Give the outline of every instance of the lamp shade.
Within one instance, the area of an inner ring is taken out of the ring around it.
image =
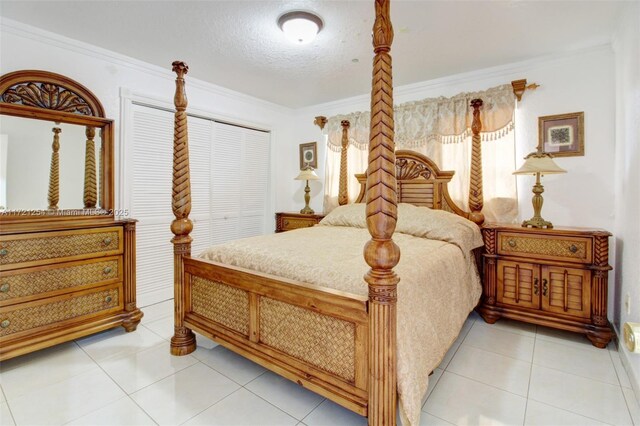
[[[517,170],[513,172],[514,175],[533,174],[539,173],[544,174],[555,174],[566,173],[567,171],[558,166],[550,155],[546,153],[531,153],[526,157],[523,165]]]
[[[293,179],[296,180],[318,180],[319,178],[312,168],[308,167],[300,171],[299,175],[295,178]]]

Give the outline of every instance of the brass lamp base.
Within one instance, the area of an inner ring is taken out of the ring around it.
[[[532,199],[532,203],[534,211],[534,215],[531,219],[523,221],[522,227],[539,228],[543,228],[552,229],[553,227],[552,223],[543,219],[541,216],[541,211],[543,203],[543,199],[542,194],[544,192],[544,188],[540,182],[540,173],[536,173],[536,183],[534,186],[532,191],[534,195]]]
[[[530,219],[522,222],[522,227],[535,228],[541,228],[552,229],[553,227],[552,223],[543,219],[543,218],[534,216]]]
[[[302,214],[313,214],[315,213],[313,209],[312,210],[309,206],[305,206],[305,208],[301,209],[300,212]]]
[[[310,208],[309,204],[310,200],[310,188],[307,179],[306,183],[304,200],[305,198],[305,207],[299,211],[302,214],[315,214],[314,210]]]

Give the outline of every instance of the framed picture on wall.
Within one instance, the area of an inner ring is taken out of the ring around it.
[[[300,170],[304,169],[308,163],[313,169],[317,169],[317,142],[310,142],[308,143],[300,144]]]
[[[539,117],[538,121],[539,129],[539,141],[538,148],[544,152],[549,153],[555,157],[570,156],[584,156],[584,112],[578,112],[564,114]]]

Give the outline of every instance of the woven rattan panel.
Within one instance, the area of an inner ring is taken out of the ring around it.
[[[261,342],[325,371],[352,382],[355,376],[355,325],[349,322],[324,315],[302,308],[268,298],[262,297],[260,301],[260,338]]]
[[[193,276],[192,279],[192,287],[191,291],[192,299],[192,311],[197,314],[214,321],[242,334],[248,337],[249,331],[249,298],[247,292],[221,283]]]
[[[501,253],[506,254],[516,254],[520,253],[527,254],[537,254],[589,261],[587,251],[588,240],[582,239],[569,239],[565,240],[561,239],[539,238],[516,235],[500,235],[500,243],[499,248]]]
[[[119,291],[117,287],[72,298],[16,310],[6,313],[0,314],[0,337],[54,323],[104,311],[119,306]]]
[[[0,301],[8,300],[20,297],[44,293],[61,289],[65,289],[78,286],[87,286],[99,282],[119,278],[119,272],[118,268],[119,264],[117,259],[104,261],[54,269],[49,269],[33,272],[29,272],[8,276],[0,280]]]
[[[289,218],[284,218],[283,224],[285,230],[291,230],[301,228],[309,227],[315,225],[318,221],[314,218],[310,219],[298,218]]]
[[[0,264],[2,265],[47,259],[60,258],[106,251],[118,250],[119,244],[119,231],[111,231],[94,233],[61,235],[49,237],[40,235],[39,237],[31,239],[13,240],[8,240],[0,242],[3,252],[0,256]]]

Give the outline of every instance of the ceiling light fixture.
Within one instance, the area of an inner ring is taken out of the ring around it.
[[[305,44],[310,43],[323,28],[323,23],[322,19],[313,13],[302,11],[291,11],[293,12],[288,12],[279,17],[277,22],[279,27],[290,40],[297,44]]]

